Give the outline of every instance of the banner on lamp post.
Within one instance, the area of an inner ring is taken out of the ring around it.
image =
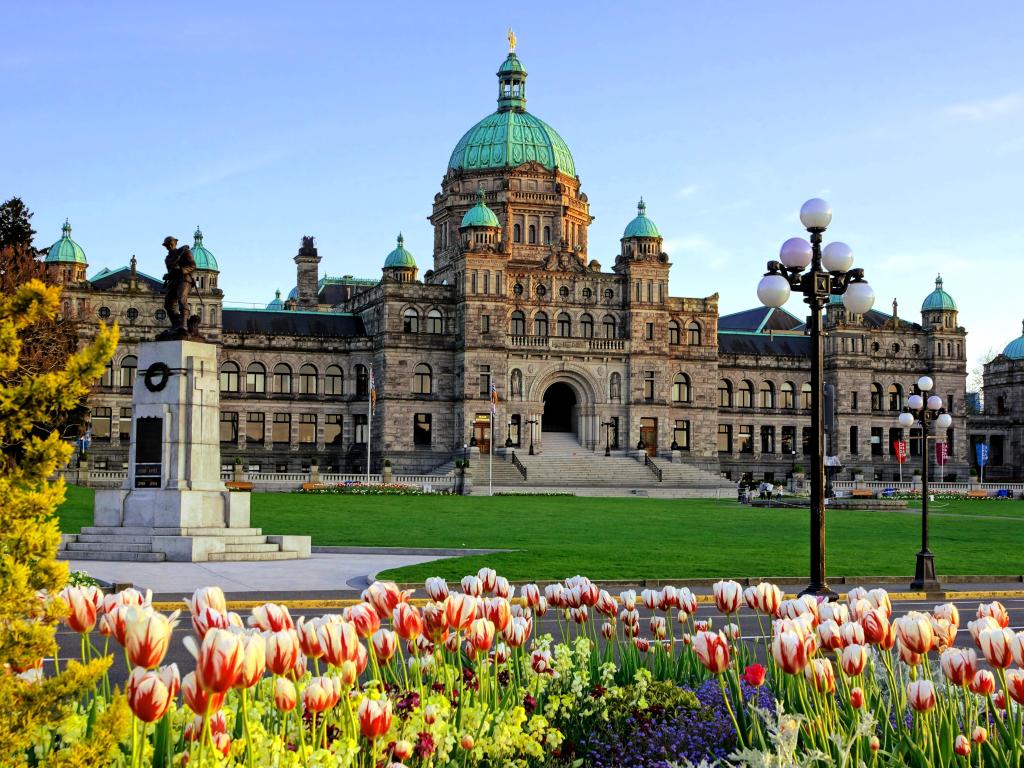
[[[945,464],[948,457],[948,444],[944,442],[936,442],[935,447],[936,461],[941,467]]]
[[[899,464],[903,464],[906,463],[908,456],[908,441],[900,440],[895,440],[893,443],[893,453],[896,457]]]

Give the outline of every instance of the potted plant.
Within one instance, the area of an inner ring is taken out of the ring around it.
[[[233,465],[232,478],[233,482],[243,482],[244,480],[243,460],[240,456],[236,456]]]
[[[385,458],[383,462],[382,481],[387,484],[392,482],[393,473],[391,459]]]
[[[310,483],[318,483],[320,482],[318,457],[312,457],[310,463]]]

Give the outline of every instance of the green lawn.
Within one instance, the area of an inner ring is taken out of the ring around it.
[[[252,495],[252,524],[269,533],[309,534],[317,545],[397,546],[516,549],[508,553],[445,560],[386,573],[389,578],[416,582],[432,574],[456,579],[486,563],[511,579],[561,578],[578,573],[601,579],[803,575],[807,573],[808,510],[752,509],[731,501],[553,497],[368,497],[261,493]],[[931,545],[940,574],[1007,574],[1021,571],[1024,520],[991,519],[992,515],[1024,518],[1024,502],[942,502],[942,514],[931,519]],[[912,514],[865,512],[831,512],[828,529],[829,574],[836,575],[910,575],[920,536],[920,517]],[[72,531],[90,520],[91,491],[69,487],[69,498],[60,512],[65,530]]]

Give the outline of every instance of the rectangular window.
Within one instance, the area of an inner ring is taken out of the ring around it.
[[[871,427],[871,456],[879,456],[883,455],[883,427]]]
[[[732,429],[731,425],[725,424],[719,424],[718,429],[717,448],[720,453],[732,453]]]
[[[480,394],[489,396],[490,392],[491,376],[490,365],[479,365],[479,390]]]
[[[111,426],[112,412],[110,407],[99,407],[92,410],[91,425],[93,439],[106,441],[110,440],[111,434]]]
[[[343,427],[343,416],[340,414],[326,414],[325,418],[324,441],[326,445],[339,445],[342,443]]]
[[[849,453],[856,456],[859,452],[858,439],[859,441],[859,431],[857,426],[851,426],[849,432]]]
[[[645,339],[651,341],[654,337],[654,323],[649,322],[645,324]]]
[[[909,441],[909,454],[912,456],[920,456],[922,449],[922,431],[918,428],[913,428],[910,430]]]
[[[811,451],[812,437],[812,427],[803,427],[802,432],[802,453],[805,455],[810,455]]]
[[[690,450],[690,420],[675,420],[675,425],[673,435],[673,439],[675,443],[675,449],[682,450]]]
[[[354,422],[354,443],[366,444],[367,440],[367,414],[356,414],[353,416]]]
[[[272,442],[286,444],[290,443],[290,439],[291,415],[287,413],[275,413],[273,417]]]
[[[316,414],[308,413],[299,414],[299,427],[298,440],[300,444],[315,444],[316,440],[317,422]]]
[[[489,270],[483,272],[483,291],[484,295],[489,295],[490,279],[490,274]]]
[[[790,455],[794,454],[796,450],[796,428],[793,426],[783,426],[781,434],[781,451],[783,454]]]
[[[236,443],[238,436],[238,424],[239,416],[237,412],[220,412],[220,442],[225,443]]]
[[[851,392],[851,411],[858,411],[858,392]]]
[[[775,453],[775,430],[774,426],[762,426],[760,431],[761,433],[761,452],[767,454],[771,454]]]
[[[417,413],[414,417],[414,445],[419,446],[431,446],[431,437],[432,415],[428,413]]]
[[[947,452],[947,457],[952,457],[954,454],[954,430],[952,427],[947,430],[946,438]]]
[[[647,303],[653,303],[653,285],[652,281],[648,280],[647,283]]]
[[[954,413],[954,397],[953,393],[948,393],[946,401],[946,408],[947,412],[951,414]]]
[[[473,270],[471,274],[471,293],[476,295],[477,291],[477,271]]]
[[[263,444],[265,438],[265,422],[263,413],[255,413],[251,412],[247,413],[246,432],[246,439],[247,443]]]
[[[496,271],[495,276],[495,292],[498,296],[502,294],[502,271]]]
[[[481,315],[481,333],[490,333],[490,315]]]
[[[265,393],[266,389],[266,376],[264,368],[257,363],[256,365],[250,365],[246,373],[246,393]]]
[[[132,417],[132,407],[122,407],[120,410],[119,431],[120,441],[127,444],[130,440],[130,433]]]
[[[101,386],[108,387],[112,387],[114,379],[113,374],[113,364],[112,361],[107,363],[100,381]]]
[[[753,425],[739,425],[739,448],[741,453],[753,453]]]
[[[516,448],[521,447],[521,414],[512,414],[510,418],[509,431],[509,437]]]
[[[642,298],[642,284],[640,280],[637,280],[635,285],[636,301],[637,303],[641,302]]]
[[[648,401],[653,401],[655,396],[655,371],[645,371],[644,376],[644,398]]]

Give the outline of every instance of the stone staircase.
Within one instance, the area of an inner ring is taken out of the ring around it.
[[[166,551],[175,547],[167,546],[184,538],[202,539],[208,550],[205,560],[209,562],[266,561],[292,560],[309,554],[303,554],[291,537],[269,536],[262,534],[261,528],[170,528],[89,526],[83,528],[79,534],[63,534],[59,559],[149,562],[163,562],[170,559]]]
[[[734,492],[734,484],[713,473],[685,464],[673,463],[661,458],[653,459],[663,473],[660,482],[654,471],[631,455],[616,450],[607,458],[602,451],[592,451],[579,444],[573,433],[544,432],[543,437],[543,452],[530,457],[524,449],[515,453],[527,470],[526,481],[509,459],[495,457],[493,469],[493,486],[502,490],[574,490],[591,495],[624,495],[623,490],[630,491],[633,495],[682,496],[719,495],[725,491]],[[474,494],[487,493],[487,460],[483,458],[474,465]]]

